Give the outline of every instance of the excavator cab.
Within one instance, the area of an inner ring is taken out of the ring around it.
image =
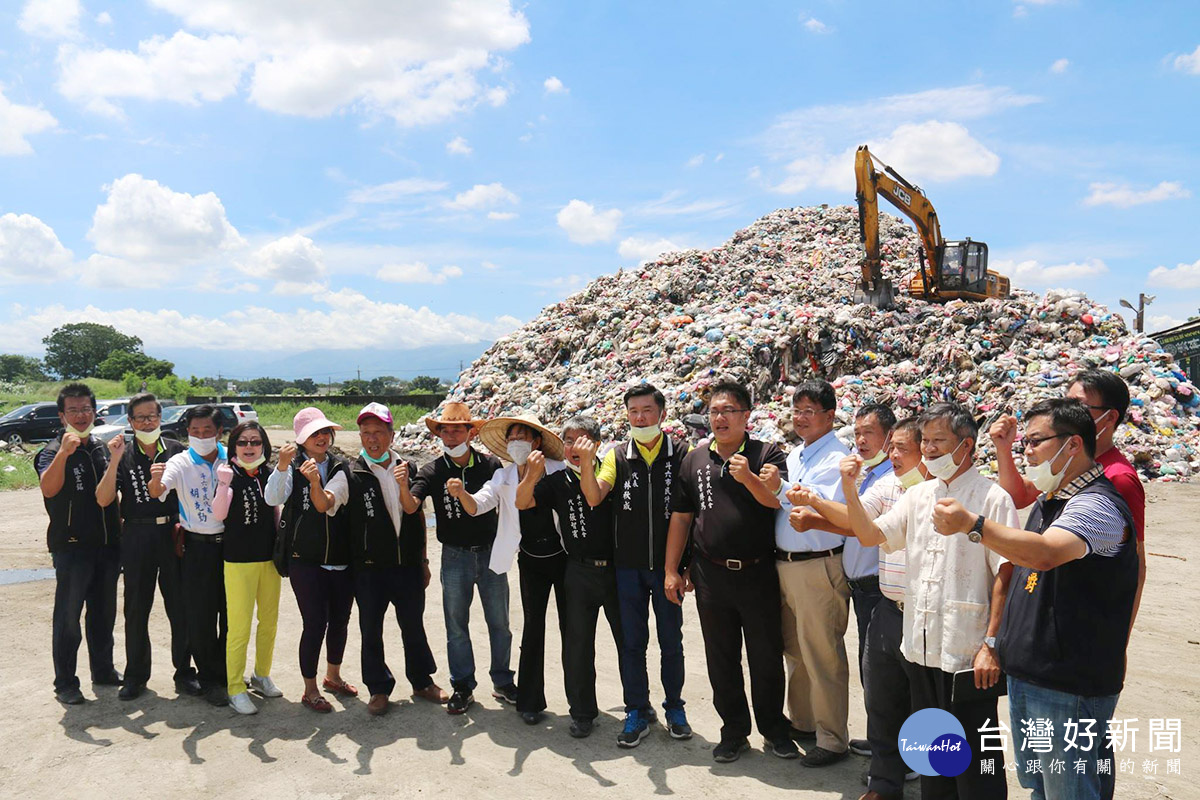
[[[987,271],[988,253],[987,244],[967,239],[963,241],[949,241],[945,243],[941,257],[939,288],[941,292],[967,292],[987,295]]]

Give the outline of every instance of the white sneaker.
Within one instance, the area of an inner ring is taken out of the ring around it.
[[[252,674],[250,682],[250,687],[264,697],[274,698],[283,696],[282,692],[274,683],[270,676],[259,676]]]
[[[251,700],[247,692],[241,692],[229,698],[229,704],[237,713],[245,715],[252,715],[257,713],[258,709]]]

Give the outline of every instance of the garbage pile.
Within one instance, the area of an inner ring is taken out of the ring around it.
[[[856,208],[822,206],[779,210],[766,215],[714,250],[676,252],[596,280],[495,344],[463,373],[447,399],[466,401],[479,418],[531,411],[552,427],[579,412],[597,417],[612,440],[628,432],[620,396],[629,386],[647,380],[667,394],[669,429],[681,430],[681,418],[704,410],[712,383],[729,377],[751,387],[755,400],[751,423],[754,437],[784,443],[791,441],[790,398],[795,384],[809,377],[824,377],[838,389],[838,423],[848,430],[855,408],[868,401],[892,404],[899,417],[945,399],[965,403],[983,422],[981,462],[986,470],[993,457],[985,427],[1004,412],[1020,413],[1042,398],[1062,396],[1073,373],[1088,366],[1117,370],[1129,382],[1133,399],[1128,418],[1116,435],[1117,444],[1149,479],[1178,480],[1200,468],[1200,394],[1166,352],[1148,337],[1130,333],[1120,317],[1076,291],[1053,290],[1042,296],[1018,289],[1010,299],[929,303],[900,294],[893,309],[881,310],[852,302],[863,256]],[[880,215],[883,272],[898,286],[917,268],[918,236],[896,218]],[[405,449],[435,449],[436,443],[420,423],[398,432],[397,444]]]

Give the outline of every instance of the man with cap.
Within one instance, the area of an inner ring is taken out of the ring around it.
[[[500,470],[475,494],[459,494],[460,501],[473,517],[497,509],[499,517],[497,537],[493,546],[490,569],[500,575],[510,571],[514,554],[519,558],[523,623],[518,672],[518,698],[516,706],[525,723],[532,725],[540,721],[547,704],[545,694],[545,651],[546,617],[551,590],[555,595],[561,640],[564,649],[560,662],[565,664],[567,614],[565,600],[566,552],[551,508],[545,505],[519,510],[516,506],[516,488],[529,471],[529,458],[535,451],[545,456],[545,472],[550,475],[564,469],[562,440],[531,414],[492,419],[482,426],[479,438],[490,451],[511,462]]]
[[[691,739],[692,731],[685,714],[682,693],[684,679],[683,622],[682,607],[669,601],[664,590],[664,561],[672,488],[689,447],[666,436],[660,428],[666,416],[666,400],[661,391],[646,382],[626,390],[623,400],[631,432],[630,439],[609,450],[598,472],[581,472],[581,487],[590,504],[599,505],[617,486],[621,487],[614,505],[616,579],[624,642],[621,654],[626,660],[622,670],[630,689],[632,707],[627,707],[624,729],[618,736],[618,745],[635,748],[648,733],[651,710],[647,660],[650,606],[654,611],[661,662],[661,679],[666,697],[663,704],[669,735],[676,739]],[[685,571],[689,554],[685,553]]]
[[[355,591],[362,639],[362,676],[370,694],[367,711],[376,717],[387,712],[395,680],[384,658],[384,622],[390,605],[394,606],[404,648],[406,678],[412,686],[413,695],[436,703],[446,703],[448,695],[431,679],[436,667],[424,627],[425,590],[430,580],[423,513],[404,514],[401,507],[398,477],[400,458],[389,448],[394,435],[393,419],[387,406],[372,402],[363,408],[357,418],[362,449],[351,465],[348,508]],[[416,464],[406,463],[408,474],[416,474]]]
[[[473,419],[467,406],[460,402],[446,402],[439,417],[426,416],[426,427],[442,441],[442,455],[421,468],[408,486],[409,468],[403,462],[396,467],[401,503],[405,513],[418,513],[425,498],[432,497],[435,513],[437,538],[442,545],[441,578],[448,643],[447,654],[453,692],[446,707],[449,714],[463,714],[474,701],[475,665],[469,629],[470,606],[477,585],[489,634],[491,656],[490,671],[494,698],[514,705],[519,697],[510,665],[512,636],[509,626],[509,590],[507,577],[488,569],[497,529],[497,514],[493,511],[473,518],[459,501],[462,494],[478,491],[502,465],[497,458],[470,447],[483,421]]]
[[[47,540],[55,571],[56,583],[52,622],[52,651],[55,673],[54,686],[56,699],[63,704],[79,704],[85,701],[76,672],[78,650],[83,637],[79,618],[86,605],[86,633],[93,684],[118,686],[123,678],[113,667],[113,633],[116,611],[116,585],[120,567],[119,548],[120,523],[115,506],[101,507],[94,495],[108,464],[108,450],[90,435],[95,421],[96,399],[88,385],[74,382],[60,389],[56,404],[64,431],[37,454],[35,464],[49,521]]]

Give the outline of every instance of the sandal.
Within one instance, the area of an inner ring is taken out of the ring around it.
[[[333,711],[332,705],[322,695],[318,694],[311,697],[307,695],[303,696],[302,700],[302,704],[313,711],[319,713],[329,713]]]
[[[358,689],[352,685],[343,680],[336,683],[327,678],[323,682],[323,688],[339,696],[358,697]]]

